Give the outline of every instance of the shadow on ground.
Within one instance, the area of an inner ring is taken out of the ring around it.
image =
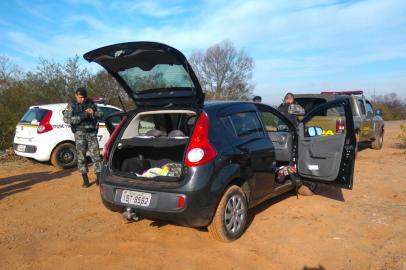
[[[322,184],[318,184],[318,186],[315,192],[315,196],[316,195],[339,201],[344,202],[345,200],[342,191],[342,189],[338,187],[327,185]]]
[[[367,149],[371,149],[371,142],[360,142],[358,146],[358,152],[361,152]]]
[[[311,267],[305,266],[304,265],[303,270],[326,270],[326,268],[325,268],[321,265],[317,266],[319,267]]]
[[[28,190],[34,185],[40,183],[55,180],[70,175],[75,169],[69,169],[67,170],[63,170],[51,172],[51,171],[38,172],[34,173],[28,173],[4,178],[0,178],[0,200],[10,195]]]

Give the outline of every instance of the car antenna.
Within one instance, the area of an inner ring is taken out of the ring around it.
[[[122,107],[125,114],[127,115],[127,111],[122,100],[120,96],[120,95],[119,93],[118,98],[120,103]]]

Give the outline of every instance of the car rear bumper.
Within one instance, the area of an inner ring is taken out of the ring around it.
[[[32,158],[39,161],[48,161],[50,158],[50,154],[48,150],[43,147],[40,147],[36,145],[32,145],[24,143],[19,143],[13,142],[13,147],[15,154],[21,156],[25,157]]]
[[[67,137],[65,133],[62,132],[65,130],[58,130],[58,133],[53,130],[42,134],[31,135],[33,137],[27,138],[15,136],[13,142],[13,147],[16,155],[25,157],[32,158],[38,161],[49,161],[53,150],[58,143],[69,140],[71,137]],[[26,145],[25,149],[18,148],[19,145]]]
[[[101,197],[103,202],[106,207],[114,211],[123,212],[129,207],[137,214],[148,219],[157,220],[161,220],[191,227],[201,227],[209,225],[211,221],[215,211],[218,199],[216,194],[208,187],[210,180],[204,169],[202,173],[193,175],[187,183],[178,187],[157,188],[133,187],[125,186],[108,181],[112,176],[106,177],[105,171],[102,172],[102,182],[100,188]],[[152,195],[149,207],[140,206],[124,203],[121,200],[123,190],[127,190],[148,193]],[[184,201],[183,207],[179,206],[180,197],[183,197]],[[196,179],[199,185],[193,184]]]
[[[123,212],[129,207],[137,214],[148,219],[169,221],[169,222],[192,227],[200,227],[207,226],[211,221],[214,211],[214,207],[197,207],[197,205],[189,202],[194,198],[180,193],[158,192],[152,192],[145,190],[124,188],[127,190],[150,193],[152,194],[152,201],[149,207],[136,206],[120,202],[122,192],[123,188],[118,188],[110,185],[102,184],[101,189],[102,189],[101,194],[102,200],[106,207],[114,211]],[[180,196],[184,197],[184,204],[183,208],[178,208],[178,204]]]

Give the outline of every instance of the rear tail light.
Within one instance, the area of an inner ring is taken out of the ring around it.
[[[110,149],[112,144],[117,136],[122,127],[126,121],[127,120],[127,116],[124,116],[124,117],[119,124],[114,130],[112,134],[110,136],[103,150],[103,161],[107,161],[109,154]]]
[[[345,122],[343,120],[339,119],[337,120],[336,121],[336,133],[344,133],[345,129]]]
[[[210,144],[208,136],[209,128],[209,120],[207,115],[204,111],[200,116],[197,122],[188,146],[186,153],[186,157],[185,162],[186,167],[200,166],[214,159],[217,155],[215,148]]]
[[[180,209],[184,207],[185,201],[185,197],[183,196],[179,196],[178,199],[178,208],[180,208]]]
[[[41,121],[40,122],[38,127],[37,128],[37,134],[40,134],[45,133],[52,130],[53,129],[51,123],[50,125],[50,121],[52,116],[52,111],[48,111]]]

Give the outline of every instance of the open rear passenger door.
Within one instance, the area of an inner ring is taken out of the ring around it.
[[[355,160],[355,139],[354,126],[350,102],[347,100],[336,100],[316,107],[308,113],[306,115],[298,127],[298,148],[297,167],[299,176],[304,180],[310,182],[317,182],[334,185],[349,189],[352,189],[353,175]]]

